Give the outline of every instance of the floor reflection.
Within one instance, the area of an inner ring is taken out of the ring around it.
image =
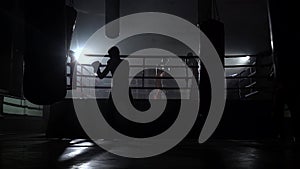
[[[233,141],[219,140],[200,145],[196,141],[188,140],[183,142],[178,146],[164,154],[155,157],[143,159],[130,159],[117,156],[107,152],[102,149],[89,140],[81,139],[53,139],[38,137],[26,137],[22,136],[22,138],[4,139],[0,140],[0,168],[6,169],[23,168],[41,168],[45,169],[62,168],[73,169],[77,168],[84,169],[99,168],[103,169],[124,168],[139,168],[148,169],[158,168],[156,169],[165,168],[180,169],[184,168],[191,169],[195,168],[208,169],[284,169],[296,169],[300,168],[300,146],[296,144],[292,145],[282,145],[273,141],[264,142],[246,141]],[[110,141],[103,141],[104,143]]]

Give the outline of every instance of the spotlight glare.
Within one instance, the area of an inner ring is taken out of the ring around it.
[[[241,60],[242,62],[246,62],[250,60],[251,57],[249,56],[244,56],[246,57],[242,57]]]
[[[78,59],[80,56],[83,50],[83,48],[78,48],[74,50],[74,55],[76,60],[78,60]]]

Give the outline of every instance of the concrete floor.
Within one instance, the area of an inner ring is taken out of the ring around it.
[[[101,169],[130,169],[134,168],[139,169],[170,169],[234,169],[300,169],[300,145],[295,144],[291,145],[285,145],[275,141],[260,141],[262,142],[253,141],[214,140],[201,145],[192,140],[183,141],[180,145],[164,154],[155,157],[144,159],[130,159],[117,156],[106,152],[88,140],[80,139],[67,139],[47,138],[42,135],[0,135],[0,169],[14,169],[18,168],[22,169],[26,168],[43,169],[52,168],[71,169],[79,168],[86,169],[94,168]]]

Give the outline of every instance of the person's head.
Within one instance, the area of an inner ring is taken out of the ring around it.
[[[118,48],[119,47],[114,46],[108,50],[109,57],[112,58],[120,58],[120,52]]]
[[[192,51],[191,53],[190,51],[187,55],[188,57],[192,57],[193,55]]]

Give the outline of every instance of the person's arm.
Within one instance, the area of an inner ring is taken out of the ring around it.
[[[110,61],[108,61],[108,63],[104,70],[103,71],[102,73],[98,67],[97,74],[100,79],[101,79],[105,78],[108,74],[110,70]]]

